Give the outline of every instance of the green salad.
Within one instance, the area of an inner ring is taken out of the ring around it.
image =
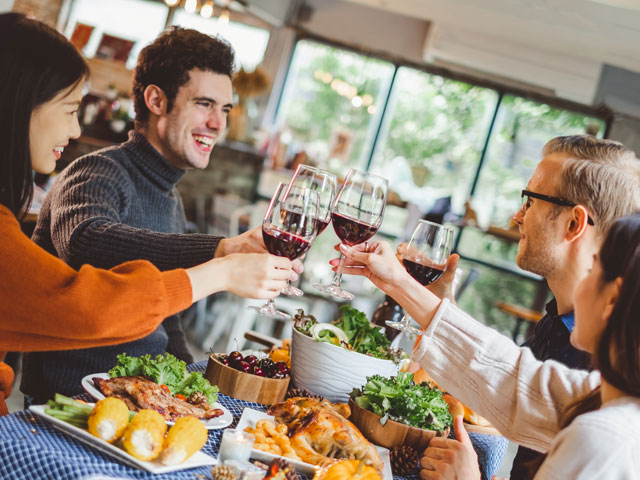
[[[391,348],[390,342],[379,327],[371,324],[364,313],[348,305],[342,305],[340,309],[340,317],[331,323],[319,323],[312,315],[305,315],[304,310],[299,310],[294,319],[294,326],[300,333],[313,338],[317,341],[330,343],[363,354],[378,358],[398,362],[403,358],[403,351]]]
[[[149,354],[139,357],[130,357],[125,353],[117,355],[118,363],[108,373],[110,377],[133,376],[145,376],[160,385],[165,385],[169,388],[172,395],[181,394],[188,398],[193,393],[200,392],[206,396],[209,404],[213,405],[217,400],[218,387],[213,385],[199,372],[187,372],[185,362],[168,353],[164,355],[158,355],[154,358]]]
[[[351,394],[351,398],[361,407],[375,413],[381,417],[380,422],[384,425],[389,419],[415,427],[442,432],[452,427],[452,419],[441,391],[436,388],[430,388],[427,383],[415,384],[412,373],[402,372],[395,377],[386,378],[376,375],[367,378],[367,383],[360,389],[354,389]]]

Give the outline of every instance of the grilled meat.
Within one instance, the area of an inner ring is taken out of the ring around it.
[[[210,419],[222,415],[222,410],[211,408],[206,401],[200,401],[197,405],[193,405],[170,395],[156,383],[144,377],[138,376],[126,376],[107,379],[96,377],[92,379],[97,389],[106,397],[113,396],[123,399],[132,410],[137,411],[141,409],[152,409],[158,412],[168,421],[175,421],[178,417],[193,416],[200,419]]]

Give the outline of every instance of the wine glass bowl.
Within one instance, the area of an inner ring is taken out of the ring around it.
[[[426,286],[438,280],[443,274],[446,268],[446,263],[450,253],[454,234],[453,230],[438,224],[424,220],[419,220],[406,249],[402,254],[402,262],[409,274],[422,285]],[[410,324],[410,315],[405,315],[401,321],[385,321],[386,325],[413,335],[418,335],[422,332]]]
[[[289,187],[305,188],[317,193],[318,197],[318,204],[317,215],[315,220],[316,226],[316,236],[321,234],[326,228],[331,220],[331,214],[337,188],[337,181],[335,175],[331,173],[312,166],[301,164],[296,170],[289,183]],[[303,291],[295,287],[288,282],[286,287],[281,293],[288,295],[303,296]]]
[[[378,231],[383,219],[389,182],[385,178],[355,169],[350,169],[334,202],[331,216],[334,229],[336,234],[345,245],[352,246],[362,243],[370,239]],[[352,300],[355,296],[341,288],[341,280],[344,257],[342,256],[333,281],[330,285],[313,284],[314,288],[340,299]]]
[[[263,241],[268,252],[274,255],[285,257],[294,260],[303,255],[310,247],[316,235],[316,222],[318,198],[317,193],[305,188],[294,187],[279,183],[267,209],[263,222],[262,229]],[[274,300],[270,299],[265,305],[248,307],[261,314],[276,319],[288,320],[291,316],[276,309]]]

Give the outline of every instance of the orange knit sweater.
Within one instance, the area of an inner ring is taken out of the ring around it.
[[[167,317],[188,307],[192,299],[191,284],[184,269],[161,272],[147,261],[128,262],[109,270],[101,270],[87,265],[76,271],[35,244],[23,234],[16,218],[6,207],[0,205],[0,351],[41,351],[75,349],[124,343],[149,335]],[[5,411],[4,398],[8,397],[12,373],[6,364],[0,363],[0,414]]]

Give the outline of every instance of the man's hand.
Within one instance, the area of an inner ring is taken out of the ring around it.
[[[213,258],[219,258],[236,253],[268,253],[263,240],[262,231],[262,227],[258,226],[253,228],[242,234],[234,237],[222,239],[219,243]],[[298,275],[304,271],[303,265],[300,259],[293,260],[293,267],[289,278],[290,282],[298,279]]]
[[[474,450],[469,437],[463,425],[463,418],[460,414],[454,421],[454,428],[456,440],[438,437],[431,440],[420,461],[420,478],[426,480],[479,480],[481,476],[478,464],[477,455]]]
[[[448,298],[455,306],[455,301],[452,290],[452,286],[459,259],[460,258],[458,254],[451,254],[448,259],[445,267],[445,271],[441,277],[436,281],[427,286],[428,289],[437,296],[442,299]],[[408,250],[408,243],[401,243],[397,249],[397,256],[400,261],[405,257]]]

